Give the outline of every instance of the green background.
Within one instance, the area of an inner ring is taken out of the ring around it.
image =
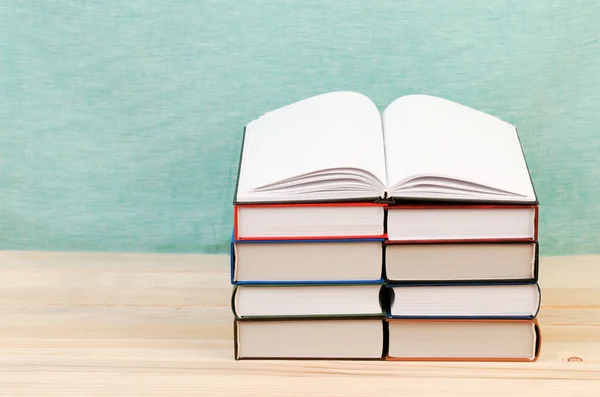
[[[106,0],[20,1],[0,0],[0,249],[11,249],[225,253],[231,235],[232,201],[243,124],[265,112],[309,96],[335,90],[355,90],[370,96],[381,109],[398,96],[413,93],[438,95],[493,114],[517,125],[541,205],[540,237],[543,255],[600,253],[600,28],[600,5],[590,1],[431,0],[427,1],[274,1],[196,1]]]

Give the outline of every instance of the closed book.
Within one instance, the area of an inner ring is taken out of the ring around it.
[[[367,284],[383,282],[383,239],[335,239],[333,240],[280,240],[232,241],[230,254],[231,268],[231,282],[236,285],[261,284],[334,284],[363,283]]]
[[[329,239],[372,238],[385,238],[384,221],[385,204],[348,202],[350,203],[272,204],[262,205],[234,205],[234,238],[239,241],[258,240],[306,240]]]
[[[442,205],[438,204],[428,205],[422,205],[403,205],[389,206],[387,210],[387,235],[390,243],[407,243],[464,242],[491,242],[514,241],[533,242],[538,240],[538,205]]]
[[[364,318],[339,318],[335,319],[304,319],[234,320],[234,356],[236,360],[260,359],[329,360],[383,360],[385,356],[386,343],[385,320]]]
[[[388,242],[385,246],[385,273],[387,282],[391,284],[400,284],[447,283],[452,282],[469,283],[537,282],[539,269],[539,242],[463,242],[457,243],[451,242],[394,244]]]
[[[389,345],[386,360],[391,361],[481,361],[534,362],[539,358],[541,347],[541,333],[537,320],[426,320],[388,320]]]
[[[464,318],[479,319],[532,319],[536,317],[541,305],[541,293],[538,283],[482,284],[477,285],[452,283],[443,285],[436,284],[430,285],[411,285],[403,284],[387,285],[390,295],[390,305],[388,317],[395,318],[423,318],[460,319]]]
[[[388,293],[383,284],[336,284],[332,285],[248,285],[236,286],[232,295],[232,310],[235,317],[241,319],[290,318],[307,318],[374,317],[385,318],[387,305]]]

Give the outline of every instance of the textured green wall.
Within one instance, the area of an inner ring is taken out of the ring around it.
[[[504,118],[518,126],[541,204],[540,237],[544,254],[600,253],[600,7],[591,1],[508,0],[350,1],[303,0],[289,1],[196,1],[106,0],[20,1],[0,0],[0,249],[27,249],[225,253],[231,231],[231,205],[242,127],[248,121],[269,110],[306,97],[334,90],[355,90],[367,94],[381,107],[403,94],[424,93],[445,97]]]

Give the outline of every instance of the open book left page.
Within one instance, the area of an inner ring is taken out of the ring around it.
[[[351,92],[332,92],[300,101],[265,114],[246,125],[235,199],[235,203],[269,203],[306,201],[310,202],[348,200],[352,201],[375,200],[385,194],[386,169],[381,114],[372,101],[362,94]]]

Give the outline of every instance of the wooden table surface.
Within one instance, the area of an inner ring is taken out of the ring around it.
[[[600,257],[554,257],[541,259],[540,276],[543,298],[539,318],[543,339],[541,358],[535,363],[439,363],[288,361],[233,361],[232,318],[229,305],[232,288],[228,280],[228,256],[7,252],[0,253],[0,395],[83,396],[328,396],[437,396],[442,395],[491,396],[600,396]]]

